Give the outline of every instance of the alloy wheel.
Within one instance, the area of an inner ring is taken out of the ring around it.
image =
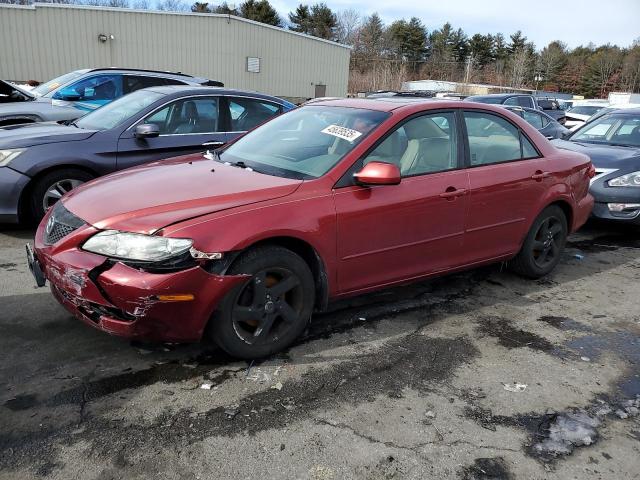
[[[540,268],[543,269],[555,261],[561,253],[563,238],[563,227],[561,221],[555,217],[548,217],[541,223],[532,243],[532,255],[534,263]]]
[[[85,182],[81,180],[75,179],[63,179],[56,182],[47,188],[42,201],[42,205],[45,212],[51,207],[65,194]]]
[[[283,336],[301,320],[301,313],[303,309],[303,294],[301,281],[293,272],[284,268],[272,268],[255,273],[250,280],[239,293],[233,305],[232,317],[235,333],[245,342],[252,345],[266,344],[274,342]]]

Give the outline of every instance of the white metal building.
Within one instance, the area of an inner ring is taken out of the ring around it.
[[[289,98],[305,98],[319,96],[346,96],[347,90],[350,48],[340,44],[233,16],[214,14],[182,13],[70,5],[37,4],[30,6],[0,5],[0,78],[17,81],[35,80],[45,81],[66,72],[80,68],[121,67],[177,71],[224,82],[225,86],[256,91]]]

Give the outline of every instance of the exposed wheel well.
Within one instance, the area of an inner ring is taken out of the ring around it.
[[[571,205],[567,201],[559,200],[547,206],[557,206],[562,209],[562,210],[565,215],[569,232],[571,232],[572,227],[573,223],[573,213]]]
[[[71,168],[83,171],[95,177],[99,177],[99,174],[91,169],[86,167],[73,164],[61,164],[50,167],[39,172],[31,178],[29,182],[22,191],[19,202],[19,220],[23,221],[27,220],[31,221],[30,215],[29,200],[34,186],[37,181],[45,175],[53,171],[61,169]]]
[[[251,245],[244,250],[245,251],[261,246],[272,245],[280,246],[292,251],[300,256],[308,265],[312,273],[316,287],[315,310],[321,311],[326,309],[328,304],[328,280],[324,263],[315,249],[308,243],[300,239],[293,237],[284,237],[274,237],[259,241]]]

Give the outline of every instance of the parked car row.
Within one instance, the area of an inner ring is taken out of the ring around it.
[[[224,87],[223,83],[203,78],[194,77],[186,74],[137,69],[109,68],[75,70],[48,81],[29,91],[0,79],[0,126],[50,121],[73,121],[88,112],[105,105],[116,99],[140,89],[150,87],[170,85],[211,86]]]
[[[636,223],[640,214],[638,153],[640,140],[638,111],[611,112],[572,134],[541,110],[522,106],[382,95],[372,99],[329,99],[310,102],[298,108],[275,97],[229,89],[191,86],[157,86],[133,92],[66,125],[44,124],[0,128],[0,179],[12,195],[6,205],[17,213],[28,198],[34,215],[42,215],[33,246],[27,245],[27,260],[39,287],[49,283],[56,300],[82,321],[105,332],[130,338],[182,342],[210,338],[231,355],[247,359],[263,357],[289,346],[305,330],[313,311],[323,310],[334,299],[503,260],[524,277],[538,278],[551,272],[559,261],[568,235],[592,216]]]

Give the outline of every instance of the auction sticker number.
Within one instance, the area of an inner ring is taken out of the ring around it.
[[[344,127],[331,124],[320,132],[327,134],[352,142],[362,135],[362,133],[358,131]]]

